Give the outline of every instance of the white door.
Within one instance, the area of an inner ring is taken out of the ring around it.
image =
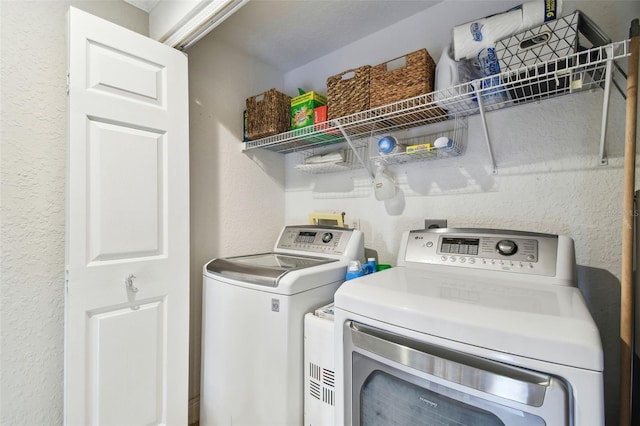
[[[69,73],[67,171],[65,351],[65,425],[186,425],[188,400],[189,216],[187,59],[181,52],[71,7],[69,14]]]

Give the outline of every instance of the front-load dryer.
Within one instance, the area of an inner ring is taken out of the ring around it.
[[[451,424],[470,425],[575,426],[604,424],[603,382],[603,354],[598,330],[576,285],[574,245],[569,237],[512,231],[474,229],[437,229],[404,232],[397,267],[346,282],[335,294],[336,377],[343,384],[336,399],[337,424],[356,425],[414,425]]]
[[[303,327],[305,314],[331,302],[336,289],[343,283],[349,260],[364,260],[364,246],[363,235],[360,231],[343,228],[311,226],[287,226],[282,231],[274,247],[273,252],[226,258],[215,259],[204,266],[203,276],[202,365],[200,425],[258,425],[298,426],[303,423]]]

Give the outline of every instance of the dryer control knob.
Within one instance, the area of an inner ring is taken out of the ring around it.
[[[329,243],[332,239],[333,238],[333,234],[329,232],[325,232],[322,237],[322,241],[325,243]]]
[[[497,252],[503,255],[509,256],[513,255],[517,252],[518,248],[518,247],[514,241],[510,240],[502,240],[498,242],[496,246]]]

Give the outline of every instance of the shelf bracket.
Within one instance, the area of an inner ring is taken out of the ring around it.
[[[612,76],[612,64],[613,60],[606,61],[605,81],[603,100],[602,118],[601,127],[600,143],[599,156],[599,164],[604,166],[608,164],[608,160],[606,156],[605,147],[606,133],[607,129],[608,115]],[[613,57],[613,48],[610,53],[610,56]]]
[[[365,169],[372,179],[375,177],[373,173],[368,165],[361,157],[350,138],[338,119],[334,119],[332,122],[340,131],[355,156]]]
[[[482,94],[476,90],[475,93],[478,103],[479,112],[482,124],[490,162],[491,164],[493,174],[497,174],[497,168],[494,156],[487,124],[486,119],[482,97]]]

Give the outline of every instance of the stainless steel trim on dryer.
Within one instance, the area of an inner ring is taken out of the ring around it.
[[[486,358],[467,352],[415,338],[354,320],[347,320],[342,323],[344,373],[344,413],[345,425],[384,424],[399,415],[410,417],[408,424],[431,424],[437,419],[445,417],[463,424],[474,424],[475,419],[489,425],[532,426],[556,425],[574,426],[572,388],[563,378]]]
[[[445,348],[417,341],[392,333],[371,327],[357,322],[349,321],[344,326],[350,335],[354,346],[383,357],[386,359],[446,380],[458,384],[516,402],[536,407],[542,407],[547,389],[551,386],[557,386],[557,380],[547,375],[462,353]]]

